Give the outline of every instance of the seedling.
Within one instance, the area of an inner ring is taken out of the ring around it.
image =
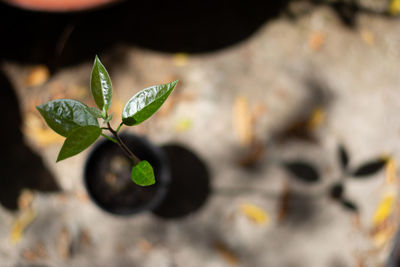
[[[122,126],[132,126],[137,125],[143,122],[153,115],[162,105],[174,89],[178,81],[177,80],[166,84],[157,85],[141,90],[128,101],[122,111],[122,121],[116,129],[112,128],[110,122],[114,114],[108,114],[112,100],[112,86],[109,74],[96,55],[91,75],[90,84],[91,92],[97,107],[89,107],[80,101],[69,99],[57,99],[38,106],[37,109],[43,117],[50,128],[62,136],[66,137],[65,141],[58,155],[57,162],[73,156],[83,151],[95,142],[101,135],[118,145],[131,161],[133,165],[131,173],[132,180],[137,184],[143,186],[148,186],[155,183],[154,170],[148,161],[139,159],[124,143],[119,136],[119,132]],[[102,119],[103,128],[99,124],[98,119]],[[108,131],[112,136],[107,135],[102,131]]]

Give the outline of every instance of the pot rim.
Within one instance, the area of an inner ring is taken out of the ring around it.
[[[116,210],[108,207],[101,202],[97,198],[90,189],[88,176],[87,174],[89,170],[89,163],[92,157],[96,155],[101,147],[107,144],[115,145],[108,140],[104,139],[96,143],[90,152],[86,160],[84,167],[83,177],[84,183],[85,188],[91,200],[102,210],[115,215],[132,215],[146,211],[151,211],[158,207],[166,197],[171,178],[170,168],[165,155],[163,151],[160,147],[153,144],[144,136],[124,132],[119,135],[123,138],[132,138],[140,142],[150,149],[152,154],[157,157],[160,164],[159,171],[159,180],[156,182],[160,184],[159,185],[152,200],[138,207],[136,206],[132,206],[132,209]]]

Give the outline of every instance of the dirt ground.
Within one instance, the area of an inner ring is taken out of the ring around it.
[[[163,51],[145,43],[118,42],[101,50],[93,49],[86,59],[76,62],[64,57],[66,63],[54,68],[45,60],[22,61],[11,54],[2,61],[0,77],[7,114],[2,141],[10,155],[3,155],[3,170],[0,198],[0,266],[70,266],[211,267],[234,266],[257,267],[386,266],[397,230],[400,213],[398,202],[399,180],[397,166],[400,159],[400,89],[400,24],[396,16],[385,16],[363,11],[357,13],[356,21],[349,21],[329,5],[294,4],[290,9],[297,15],[281,14],[263,22],[246,36],[242,35],[233,43],[204,51],[186,50],[184,45],[172,51],[172,43]],[[56,98],[73,98],[94,106],[89,89],[90,70],[96,52],[109,71],[114,89],[112,108],[116,125],[125,102],[136,92],[144,87],[179,79],[177,88],[158,113],[142,125],[123,130],[145,136],[165,150],[176,175],[190,181],[184,191],[176,191],[177,205],[168,207],[162,212],[148,212],[126,217],[108,214],[95,205],[88,196],[82,182],[83,170],[90,148],[74,157],[56,164],[57,154],[64,140],[46,126],[34,106]],[[335,184],[343,184],[344,192],[341,198],[332,189]],[[373,1],[360,1],[367,6],[375,2],[374,11],[386,7]],[[73,51],[66,40],[65,54],[70,55]]]

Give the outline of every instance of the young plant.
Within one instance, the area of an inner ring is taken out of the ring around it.
[[[93,98],[98,108],[94,107],[89,107],[83,103],[76,100],[68,99],[57,99],[38,106],[38,110],[45,120],[49,127],[57,133],[67,138],[66,139],[58,155],[57,162],[73,156],[83,151],[96,141],[100,135],[117,144],[123,151],[133,164],[131,175],[132,180],[137,184],[143,186],[151,185],[155,183],[154,170],[148,161],[139,159],[124,143],[119,136],[119,131],[123,125],[130,126],[138,125],[153,115],[162,105],[174,89],[178,81],[174,81],[166,84],[156,85],[142,90],[136,94],[128,101],[123,109],[122,116],[122,121],[116,129],[113,129],[110,124],[113,114],[108,113],[112,100],[112,86],[109,74],[96,55],[91,75],[90,87]],[[109,131],[113,136],[105,135],[102,131]],[[103,127],[99,126],[98,119],[102,119]]]

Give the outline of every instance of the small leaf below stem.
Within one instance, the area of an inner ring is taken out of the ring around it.
[[[155,183],[155,179],[153,169],[149,162],[145,160],[143,160],[136,165],[132,168],[131,177],[133,181],[137,184],[141,186],[149,186],[154,184]]]

